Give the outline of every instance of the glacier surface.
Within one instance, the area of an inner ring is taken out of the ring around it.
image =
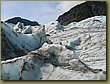
[[[41,29],[36,28],[34,32],[35,33],[25,35],[21,31],[19,35],[20,39],[24,40],[23,45],[26,45],[27,42],[29,46],[33,46],[30,48],[31,47],[22,48],[22,45],[17,46],[19,48],[24,50],[29,49],[29,51],[27,55],[19,57],[16,57],[12,59],[9,59],[5,61],[1,61],[1,65],[2,69],[1,74],[1,79],[4,80],[106,80],[106,16],[96,16],[83,20],[79,22],[73,22],[66,26],[63,26],[63,30],[57,27],[61,26],[58,22],[54,22],[50,24],[46,25],[45,32],[44,34],[43,29],[39,28]],[[14,31],[12,27],[10,28],[5,22],[3,28],[5,27],[4,31],[8,34],[11,34],[7,32],[14,32]],[[7,38],[15,44],[21,42],[20,40],[14,41],[16,37],[15,36],[14,38],[12,33],[12,38]],[[53,43],[51,44],[46,43],[47,39],[46,34],[48,34],[48,42],[49,40]],[[43,39],[38,42],[37,42],[39,39],[39,35],[42,35]],[[32,33],[34,29],[34,27],[30,27],[32,28]],[[38,49],[35,49],[37,45]],[[43,44],[39,46],[38,44]],[[31,28],[27,27],[25,28]],[[31,40],[31,41],[28,40],[32,39]]]

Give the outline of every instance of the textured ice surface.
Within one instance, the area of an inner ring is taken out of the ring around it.
[[[50,39],[51,40],[53,44],[50,44],[44,43],[39,49],[29,52],[28,55],[10,60],[2,61],[1,65],[2,67],[2,80],[106,80],[106,16],[96,16],[81,21],[79,22],[73,22],[66,26],[64,26],[64,30],[57,29],[57,22],[46,26],[46,33],[49,34],[48,39]],[[31,38],[32,39],[31,35],[29,35]],[[12,30],[11,27],[10,30]],[[31,44],[30,44],[30,45],[34,46]]]

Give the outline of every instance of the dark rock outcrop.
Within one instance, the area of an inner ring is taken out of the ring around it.
[[[95,16],[106,15],[106,6],[107,6],[105,1],[87,1],[83,3],[76,6],[72,8],[67,12],[66,12],[62,15],[59,16],[57,20],[57,21],[63,25],[66,25],[72,22],[78,22],[84,19]]]
[[[24,26],[29,25],[34,26],[39,25],[37,26],[41,25],[37,22],[36,21],[32,21],[18,17],[14,17],[14,18],[6,20],[5,22],[10,23],[17,24],[19,22],[24,24]]]

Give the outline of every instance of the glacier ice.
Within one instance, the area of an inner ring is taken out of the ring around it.
[[[16,27],[12,28],[14,27],[12,27],[7,23],[3,22],[2,25],[2,32],[4,33],[5,37],[2,38],[6,38],[6,41],[12,44],[12,48],[13,46],[15,50],[18,51],[20,52],[18,53],[22,52],[22,56],[24,54],[26,54],[31,51],[39,48],[44,44],[42,43],[45,43],[47,39],[46,40],[46,35],[45,28],[42,27],[42,28],[37,29],[37,31],[31,34],[23,34],[26,33],[25,29],[24,32],[24,33],[21,33],[23,30],[22,28],[23,28],[25,27],[19,25],[21,25],[21,23],[17,23],[19,24],[15,25]],[[17,28],[20,29],[20,30],[16,31]],[[21,27],[21,29],[20,28],[17,27],[20,27]],[[29,26],[28,28],[30,28]],[[27,28],[26,29],[27,31]]]
[[[14,32],[17,37],[18,34],[18,37],[26,40],[27,41],[22,44],[26,45],[25,43],[31,43],[33,44],[28,44],[35,48],[36,43],[34,44],[33,40],[35,39],[40,40],[39,44],[43,44],[39,46],[39,49],[31,50],[29,47],[30,51],[27,55],[12,59],[4,61],[1,62],[2,72],[1,70],[2,80],[106,80],[106,16],[95,16],[90,18],[83,20],[79,22],[73,22],[66,26],[64,26],[64,31],[60,30],[61,29],[56,29],[58,24],[57,22],[50,24],[46,25],[45,32],[42,32],[45,30],[41,28],[36,26],[37,28],[31,26],[32,30],[32,34],[31,34],[15,33],[12,27],[11,27],[6,23],[3,24],[6,30],[5,31],[9,36],[8,32],[13,31],[12,38],[8,37],[11,42],[11,39],[14,43],[15,37],[13,37]],[[54,44],[49,44],[45,43],[47,39],[46,34],[48,34],[48,39]],[[43,38],[39,39],[38,39],[41,34]],[[23,38],[23,35],[25,35],[25,38]],[[18,39],[17,42],[21,42]],[[31,42],[30,40],[26,38],[30,38]],[[22,50],[22,45],[21,48]]]

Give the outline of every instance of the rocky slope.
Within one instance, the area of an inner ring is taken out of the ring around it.
[[[39,23],[35,21],[31,21],[26,19],[24,19],[20,17],[16,17],[9,19],[4,22],[15,24],[17,24],[19,22],[24,24],[25,26],[29,25],[34,26],[39,25],[37,26],[41,25]]]
[[[59,16],[57,20],[60,24],[65,25],[66,25],[72,22],[78,22],[87,18],[95,16],[106,15],[106,8],[107,6],[105,1],[87,1],[74,7],[67,12],[66,12],[62,15]]]
[[[58,22],[53,23],[49,25],[46,25],[45,32],[47,34],[42,34],[40,31],[40,35],[43,36],[40,40],[40,42],[43,41],[42,45],[37,50],[33,49],[30,53],[29,51],[27,55],[12,59],[4,61],[1,62],[2,71],[1,72],[1,79],[4,80],[106,80],[106,16],[96,16],[94,17],[88,18],[79,22],[73,22],[65,26],[60,25]],[[14,27],[14,28],[7,27],[6,23],[5,22],[3,28],[5,31],[4,27],[9,30],[15,30],[18,34],[20,30],[21,36],[25,35],[22,29]],[[31,28],[33,33],[35,27],[29,27],[29,32]],[[29,42],[28,46],[34,43]],[[47,38],[44,42],[43,39],[45,37]],[[18,39],[18,43],[19,45],[21,44]],[[40,36],[36,36],[37,40]],[[35,32],[37,33],[39,30],[34,31]],[[29,50],[30,48],[25,47]],[[52,43],[50,44],[46,44],[48,43]],[[8,56],[9,54],[5,55]],[[11,41],[14,42],[14,40]],[[33,38],[32,36],[31,39]]]

